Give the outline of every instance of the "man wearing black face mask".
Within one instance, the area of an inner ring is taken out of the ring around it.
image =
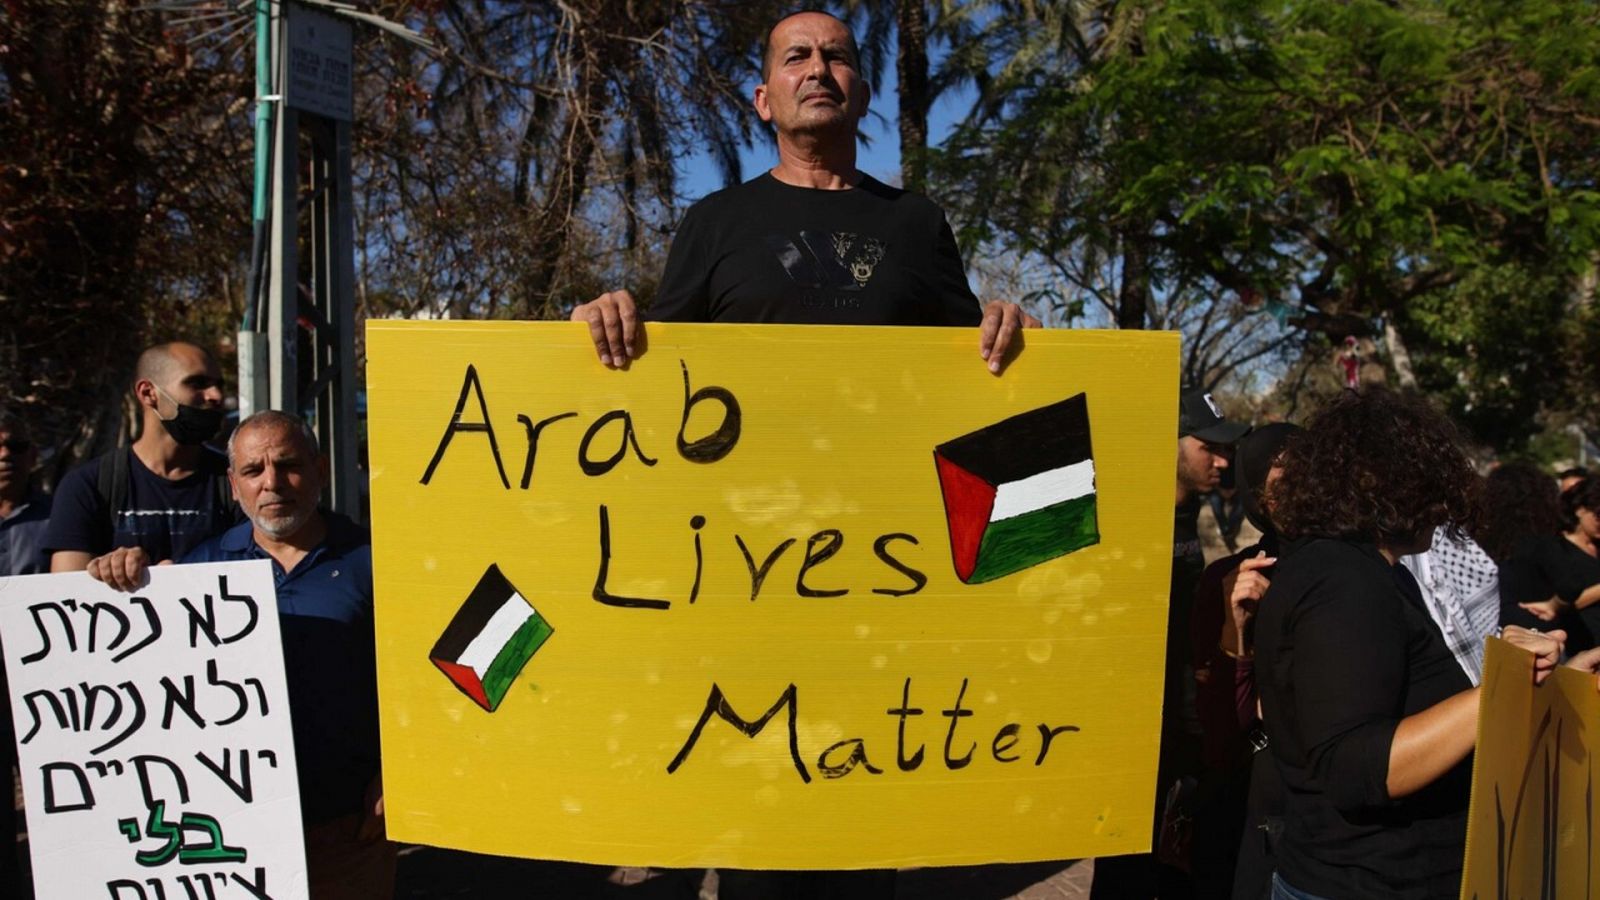
[[[131,391],[141,410],[143,431],[131,447],[116,449],[68,473],[58,488],[45,545],[51,552],[51,572],[85,570],[90,560],[119,547],[140,548],[146,565],[174,559],[234,522],[235,517],[227,487],[225,457],[203,445],[218,432],[223,416],[220,372],[214,360],[200,347],[180,341],[153,346],[139,355]]]

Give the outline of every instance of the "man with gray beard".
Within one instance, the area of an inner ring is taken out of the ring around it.
[[[366,531],[347,518],[317,505],[328,478],[328,463],[311,431],[299,417],[267,410],[247,418],[228,442],[229,480],[247,520],[202,543],[183,557],[182,563],[269,560],[274,576],[295,747],[311,896],[320,900],[377,900],[394,896],[396,849],[384,837],[379,766],[370,539]],[[132,590],[145,580],[145,554],[137,548],[122,548],[88,562],[89,574],[120,590]]]

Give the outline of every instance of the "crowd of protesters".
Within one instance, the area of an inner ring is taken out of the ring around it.
[[[1450,421],[1419,398],[1372,387],[1340,393],[1301,426],[1278,422],[1251,428],[1225,420],[1211,396],[1193,388],[1180,393],[1173,565],[1157,795],[1150,854],[1097,860],[1093,897],[1424,897],[1454,895],[1459,887],[1485,637],[1497,634],[1534,653],[1537,679],[1561,662],[1593,673],[1600,663],[1600,480],[1577,468],[1553,475],[1527,463],[1507,461],[1481,477]],[[291,697],[313,897],[388,897],[394,892],[395,848],[383,839],[373,670],[370,554],[364,529],[318,505],[327,467],[311,429],[286,412],[259,412],[235,428],[222,454],[208,445],[221,425],[221,383],[210,355],[192,344],[168,343],[142,353],[131,383],[143,426],[137,440],[71,471],[51,497],[29,478],[39,459],[24,420],[0,408],[0,575],[82,570],[116,588],[132,589],[156,563],[257,558],[271,559],[278,589]],[[1196,516],[1230,469],[1236,498],[1260,539],[1205,567]],[[825,882],[833,896],[893,896],[893,880],[881,876]],[[20,892],[15,855],[0,853],[0,883],[10,896]],[[328,579],[330,564],[356,577]],[[0,825],[16,833],[7,804]]]
[[[1192,828],[1192,841],[1165,839],[1189,852],[1166,860],[1179,874],[1158,891],[1096,891],[1094,896],[1275,898],[1454,897],[1460,890],[1485,638],[1496,634],[1534,654],[1536,683],[1561,663],[1592,673],[1600,664],[1594,629],[1600,626],[1600,480],[1577,468],[1553,475],[1527,463],[1507,462],[1480,476],[1452,423],[1420,398],[1369,386],[1334,397],[1301,427],[1280,423],[1257,427],[1231,447],[1238,495],[1261,540],[1213,563],[1198,580],[1188,625],[1202,753],[1183,807],[1168,806],[1162,828]],[[1172,627],[1184,627],[1175,606]]]

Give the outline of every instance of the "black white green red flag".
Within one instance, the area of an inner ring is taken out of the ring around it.
[[[948,523],[954,567],[959,578],[967,584],[991,581],[1099,542],[1094,463],[1086,396],[1081,393],[1057,403],[1027,411],[938,445],[934,453]]]

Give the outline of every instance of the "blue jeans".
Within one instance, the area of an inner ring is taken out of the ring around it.
[[[1278,873],[1274,872],[1271,883],[1271,900],[1325,900],[1327,899],[1300,890],[1285,882]]]

